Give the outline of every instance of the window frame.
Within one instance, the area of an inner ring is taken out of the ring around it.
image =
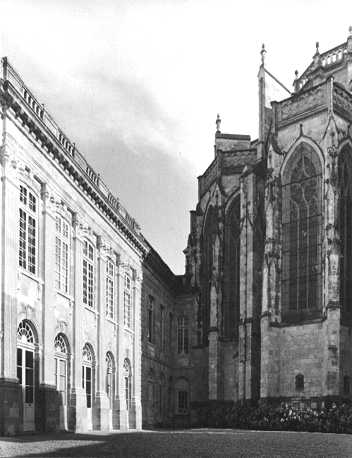
[[[177,318],[177,353],[180,355],[184,355],[189,354],[189,320],[187,315],[182,315]]]
[[[39,272],[39,217],[38,219],[40,199],[37,192],[34,191],[31,187],[20,181],[19,188],[18,213],[19,217],[18,224],[18,264],[19,268],[33,276],[38,276]],[[30,228],[32,228],[32,234],[30,229]],[[33,226],[34,228],[34,235],[33,232]]]
[[[152,295],[148,295],[147,316],[147,339],[150,344],[154,344],[154,337],[155,332],[154,323],[154,317],[155,299]]]
[[[68,219],[58,212],[57,211],[55,218],[55,287],[58,292],[69,295],[71,286],[70,281],[71,269],[72,227]],[[62,262],[63,258],[64,247],[66,247],[66,253],[67,257],[66,264]],[[58,245],[60,247],[59,262],[58,259]],[[67,235],[64,234],[67,230]],[[60,225],[60,231],[58,228]]]
[[[82,299],[83,305],[91,310],[94,310],[96,306],[96,296],[95,292],[96,284],[96,248],[92,241],[85,238],[83,242],[82,253]]]
[[[323,245],[323,165],[319,153],[307,143],[303,142],[296,147],[283,166],[281,183],[282,203],[281,229],[282,235],[281,300],[282,305],[281,309],[283,322],[294,323],[321,317],[322,307]]]
[[[116,266],[111,258],[107,258],[106,262],[105,275],[105,316],[109,319],[114,320],[116,315]]]
[[[133,294],[132,277],[129,272],[125,271],[124,276],[124,291],[123,289],[124,297],[123,303],[124,309],[124,316],[123,318],[125,327],[131,330],[133,329]]]

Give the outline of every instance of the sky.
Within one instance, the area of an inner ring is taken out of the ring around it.
[[[352,21],[352,1],[338,0],[334,2],[311,0],[282,1],[172,0],[0,0],[0,55],[6,56],[41,103],[45,105],[62,129],[141,226],[144,235],[176,274],[184,273],[184,255],[189,229],[189,211],[195,208],[197,201],[197,177],[203,173],[214,157],[215,120],[218,112],[222,118],[221,131],[226,133],[249,134],[255,140],[258,129],[258,91],[257,76],[262,42],[266,47],[266,67],[291,90],[296,68],[301,74],[310,63],[318,40],[322,52],[345,41]]]

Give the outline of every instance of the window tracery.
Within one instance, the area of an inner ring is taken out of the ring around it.
[[[351,152],[350,148],[346,148],[341,152],[339,164],[339,178],[340,188],[339,211],[339,221],[340,243],[341,252],[340,259],[340,297],[343,319],[352,319],[352,230],[352,167]]]
[[[55,338],[54,344],[55,350],[58,354],[59,353],[67,354],[68,352],[66,341],[63,335],[60,332]]]
[[[321,165],[319,159],[313,149],[307,145],[301,145],[295,151],[286,165],[283,176],[282,225],[283,244],[282,249],[282,294],[283,320],[298,320],[307,318],[314,315],[321,307],[321,205]]]
[[[224,271],[223,290],[223,327],[224,337],[231,338],[238,336],[239,307],[240,303],[240,199],[238,195],[231,204],[226,214],[225,221]]]
[[[35,342],[35,338],[33,330],[30,324],[25,320],[24,320],[20,322],[20,323],[17,330],[17,339],[19,342],[26,343],[34,344]]]
[[[202,244],[201,278],[201,295],[200,299],[201,301],[203,333],[203,343],[207,345],[208,331],[210,324],[210,294],[214,260],[213,252],[215,239],[217,231],[217,216],[215,206],[210,206],[207,212],[203,233]]]

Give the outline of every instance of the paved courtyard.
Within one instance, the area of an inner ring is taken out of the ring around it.
[[[352,457],[352,435],[344,435],[313,433],[289,432],[263,432],[236,430],[203,430],[171,431],[156,431],[132,433],[100,434],[96,433],[87,435],[61,434],[23,436],[15,438],[0,438],[0,457],[120,457],[161,457],[165,458],[178,457],[307,457]]]

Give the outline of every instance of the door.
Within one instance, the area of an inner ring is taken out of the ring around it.
[[[67,430],[67,363],[66,359],[56,357],[55,360],[56,387],[56,388],[59,393],[60,397],[60,430]]]
[[[34,405],[35,399],[34,386],[34,352],[35,351],[23,348],[17,348],[17,376],[22,387],[23,411],[23,431],[34,431],[35,427],[35,412]]]
[[[86,395],[87,415],[87,421],[88,429],[91,430],[92,428],[92,368],[86,365],[82,366],[82,386],[85,390]]]

